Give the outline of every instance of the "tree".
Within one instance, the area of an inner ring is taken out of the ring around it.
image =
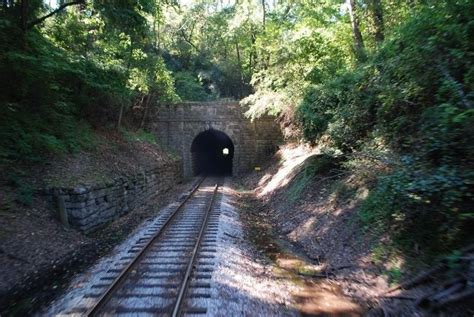
[[[362,35],[360,29],[358,13],[357,6],[355,0],[347,0],[348,7],[348,11],[350,16],[351,23],[354,42],[354,49],[357,57],[359,61],[365,60],[365,49],[363,40]]]
[[[383,42],[384,38],[384,21],[383,8],[381,0],[369,0],[368,6],[369,6],[371,13],[372,19],[374,23],[374,26],[375,32],[374,32],[376,44],[379,45]]]

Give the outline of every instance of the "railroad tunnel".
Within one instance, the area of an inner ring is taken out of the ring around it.
[[[214,129],[210,129],[198,134],[194,139],[191,146],[192,163],[193,175],[198,175],[202,174],[207,175],[211,175],[228,176],[232,175],[232,169],[234,153],[234,144],[228,135],[220,131]]]

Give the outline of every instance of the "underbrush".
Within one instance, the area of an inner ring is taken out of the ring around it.
[[[93,149],[97,141],[93,132],[89,124],[67,115],[55,114],[56,118],[41,118],[35,115],[28,115],[22,114],[21,117],[14,114],[5,113],[1,111],[2,117],[0,124],[0,137],[2,141],[0,143],[0,165],[8,164],[14,161],[25,161],[36,162],[45,161],[47,154],[53,154],[58,155],[76,152],[83,149]]]
[[[472,194],[469,189],[469,175],[459,170],[443,167],[431,168],[403,156],[399,158],[392,153],[378,149],[365,147],[364,151],[345,155],[322,154],[309,157],[298,169],[287,189],[285,194],[289,203],[294,203],[301,199],[305,192],[318,190],[325,198],[327,206],[342,207],[350,204],[356,206],[357,220],[369,238],[375,242],[370,251],[375,262],[389,262],[400,257],[404,258],[404,266],[399,264],[387,270],[386,274],[394,283],[400,279],[400,271],[428,263],[452,253],[466,245],[473,242],[471,233],[474,228],[473,213],[469,207],[472,203]]]
[[[370,191],[368,196],[363,202],[359,213],[362,221],[371,228],[372,233],[376,235],[386,231],[392,233],[394,243],[406,254],[415,257],[420,255],[420,248],[428,258],[448,253],[453,249],[470,242],[470,233],[474,227],[474,215],[469,207],[472,202],[472,195],[469,191],[469,181],[462,172],[452,168],[423,169],[414,167],[406,163],[390,173],[379,177],[377,185]]]
[[[10,166],[19,162],[26,163],[46,162],[51,155],[68,154],[95,148],[97,144],[94,131],[106,127],[125,126],[132,112],[142,111],[140,127],[146,123],[147,113],[161,101],[177,100],[174,90],[174,82],[161,57],[144,45],[137,45],[136,50],[126,41],[129,36],[121,32],[105,35],[106,29],[94,24],[105,18],[105,10],[99,10],[102,15],[98,15],[91,2],[78,10],[66,11],[51,23],[52,19],[38,27],[22,30],[17,22],[19,3],[2,4],[0,15],[0,99],[0,166]],[[42,9],[41,2],[29,3],[31,19]],[[148,141],[153,140],[142,131],[139,138]],[[112,11],[119,15],[120,9],[114,7]],[[145,52],[138,50],[139,46],[144,47]],[[130,7],[125,12],[134,12]],[[84,12],[88,12],[95,17],[89,16]],[[128,31],[135,29],[128,26]]]
[[[0,82],[0,165],[21,161],[35,162],[46,159],[48,154],[63,154],[94,147],[95,141],[90,122],[86,114],[95,111],[100,103],[103,110],[107,108],[108,100],[118,99],[120,94],[119,88],[124,79],[114,69],[101,69],[91,62],[77,59],[73,55],[55,46],[35,31],[25,37],[26,48],[13,40],[14,35],[10,29],[3,28],[0,60],[0,72],[2,76]]]
[[[473,95],[474,69],[471,60],[474,48],[469,36],[474,28],[469,13],[474,9],[472,1],[440,2],[431,6],[422,7],[416,15],[406,21],[388,38],[376,53],[352,69],[347,69],[330,80],[310,86],[297,110],[297,118],[307,141],[315,143],[323,137],[330,141],[330,145],[343,153],[345,168],[359,180],[353,186],[364,186],[368,189],[365,197],[360,199],[359,217],[372,236],[389,235],[395,253],[400,252],[407,257],[433,259],[471,242],[474,225],[473,201],[474,183],[474,147],[471,139],[474,125]]]

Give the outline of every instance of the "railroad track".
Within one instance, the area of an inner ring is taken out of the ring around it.
[[[110,270],[114,275],[101,278],[101,284],[92,285],[99,292],[88,295],[93,303],[87,311],[75,312],[85,316],[98,316],[123,315],[144,316],[148,315],[161,316],[201,315],[207,312],[206,304],[210,296],[210,283],[216,249],[219,211],[213,207],[217,196],[220,179],[202,178],[185,199],[169,214],[155,224],[156,231],[141,239],[128,251],[128,255],[121,258],[122,267]]]

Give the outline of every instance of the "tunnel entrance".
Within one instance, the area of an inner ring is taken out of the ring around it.
[[[210,175],[228,176],[232,175],[232,164],[234,153],[234,146],[232,140],[224,133],[220,131],[212,129],[210,129],[198,134],[193,141],[191,147],[193,175],[197,175],[201,174]]]

